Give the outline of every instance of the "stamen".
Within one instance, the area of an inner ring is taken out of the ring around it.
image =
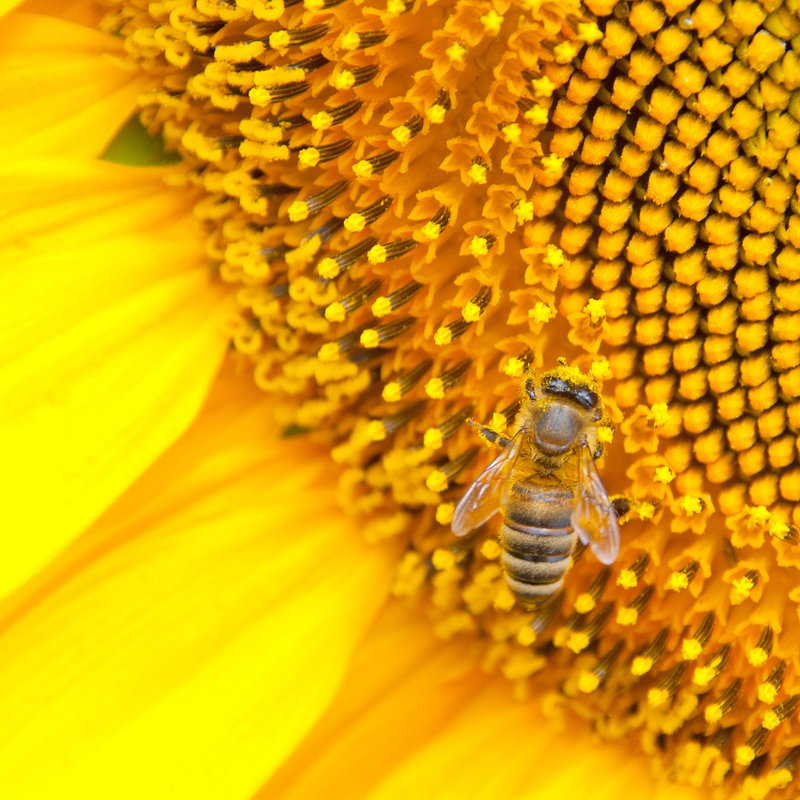
[[[419,244],[412,239],[404,239],[402,240],[397,240],[386,245],[376,244],[370,251],[368,255],[369,262],[374,265],[399,258],[407,254]]]
[[[357,178],[366,179],[374,175],[382,172],[401,156],[398,151],[390,150],[360,161],[352,168]]]
[[[303,201],[296,201],[289,207],[288,212],[289,219],[293,222],[302,221],[324,209],[345,191],[349,185],[349,181],[343,180],[317,194],[310,197]]]
[[[646,570],[650,560],[649,552],[645,551],[636,560],[630,567],[621,570],[616,582],[617,585],[627,589],[635,588]]]
[[[614,603],[612,602],[605,605],[597,615],[584,626],[572,634],[565,645],[574,653],[580,653],[594,641],[601,632],[611,617],[614,607]]]
[[[467,420],[474,407],[471,403],[464,407],[443,422],[436,426],[427,429],[424,435],[424,446],[430,449],[436,450],[442,447],[445,441],[455,434]]]
[[[795,713],[800,705],[800,695],[794,695],[765,714],[762,724],[765,729],[770,731],[775,729],[782,722]]]
[[[426,485],[431,491],[440,493],[446,490],[451,484],[476,457],[481,450],[480,446],[474,446],[460,456],[450,461],[438,469],[433,471],[426,480]]]
[[[693,681],[696,685],[705,687],[714,681],[720,674],[727,664],[732,648],[730,644],[725,644],[713,655],[709,658],[704,666],[695,669],[693,677]]]
[[[683,657],[687,660],[693,660],[697,658],[705,645],[709,640],[713,631],[715,619],[715,612],[708,612],[704,617],[692,637],[683,641],[681,650]]]
[[[656,708],[663,706],[674,697],[681,685],[688,666],[688,662],[683,662],[676,665],[661,682],[657,687],[649,690],[647,696],[648,703],[651,707]]]
[[[379,289],[383,282],[381,279],[377,279],[361,287],[340,300],[333,303],[326,308],[324,314],[327,319],[332,322],[342,322],[347,316],[362,305]]]
[[[358,113],[363,104],[361,101],[354,100],[340,106],[319,112],[311,116],[310,121],[313,128],[318,131],[327,130],[337,125],[341,124],[351,117]]]
[[[352,51],[359,49],[364,49],[375,46],[383,42],[387,38],[388,34],[385,30],[379,30],[375,31],[369,31],[356,33],[351,31],[343,35],[340,40],[340,44],[344,49]]]
[[[706,708],[704,714],[705,719],[708,724],[715,724],[719,722],[723,716],[730,712],[740,695],[743,684],[742,679],[737,678],[728,686],[717,701]]]
[[[771,654],[774,641],[773,629],[769,626],[765,626],[759,639],[754,648],[749,651],[747,655],[748,662],[752,665],[758,667],[763,666]]]
[[[400,336],[414,326],[417,321],[415,317],[407,317],[402,319],[396,320],[374,328],[370,327],[361,332],[360,341],[365,348],[374,348],[386,343]]]
[[[374,441],[381,441],[388,435],[392,434],[407,424],[424,410],[425,406],[425,401],[419,401],[391,415],[374,421],[370,424],[376,424],[380,426],[381,433],[376,437],[373,432],[372,437]]]
[[[606,567],[599,572],[587,591],[581,594],[576,599],[574,609],[581,614],[587,614],[595,608],[607,585],[610,578],[611,572],[610,567]]]
[[[786,662],[782,659],[773,669],[765,682],[758,687],[758,698],[762,703],[770,704],[774,702],[782,686],[786,671]]]
[[[401,307],[412,299],[419,291],[422,287],[422,284],[413,281],[385,297],[378,298],[373,304],[372,309],[372,313],[379,318],[385,316]]]
[[[374,246],[377,241],[373,236],[332,257],[328,257],[321,260],[317,266],[317,270],[321,277],[327,280],[331,280],[337,277],[360,259]]]
[[[423,127],[423,117],[416,115],[403,125],[396,127],[392,132],[392,137],[397,144],[402,146],[406,144],[420,133]]]
[[[349,215],[345,220],[344,225],[347,230],[351,232],[359,232],[379,218],[384,213],[389,209],[393,202],[393,198],[389,197],[383,197],[364,210]]]
[[[284,50],[289,47],[294,47],[309,44],[323,37],[331,31],[330,25],[321,24],[306,28],[284,29],[278,30],[261,40],[265,45],[267,50],[271,49]]]
[[[585,671],[580,675],[578,684],[579,688],[582,692],[589,693],[594,691],[607,679],[624,647],[623,642],[617,642],[606,655],[602,657],[595,667],[590,671]]]
[[[668,626],[661,629],[652,642],[642,653],[634,658],[631,665],[631,673],[635,676],[640,676],[649,672],[662,655],[666,646],[669,636],[669,628]]]
[[[635,625],[638,621],[640,615],[646,609],[653,597],[655,590],[654,586],[648,586],[630,603],[623,609],[619,609],[617,614],[616,621],[619,625],[628,626]]]
[[[425,387],[426,394],[433,399],[442,399],[448,391],[452,389],[458,382],[462,378],[466,375],[472,363],[471,359],[464,359],[452,368],[429,380]]]
[[[388,383],[384,387],[382,393],[383,400],[387,402],[396,402],[413,389],[430,369],[434,362],[430,359],[425,359],[408,372]]]

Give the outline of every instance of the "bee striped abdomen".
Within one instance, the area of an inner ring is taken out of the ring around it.
[[[545,479],[535,480],[530,478],[513,486],[505,509],[504,522],[500,532],[500,542],[503,550],[502,559],[509,587],[524,605],[533,605],[555,594],[561,588],[577,538],[569,523],[575,496],[570,488]]]

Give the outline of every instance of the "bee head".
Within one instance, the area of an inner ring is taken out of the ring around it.
[[[594,382],[575,369],[571,369],[562,363],[561,367],[542,374],[538,387],[538,398],[533,378],[529,377],[525,384],[525,390],[531,401],[536,401],[532,409],[532,431],[539,448],[543,453],[552,456],[562,455],[572,450],[584,440],[588,431],[602,416],[602,403]]]

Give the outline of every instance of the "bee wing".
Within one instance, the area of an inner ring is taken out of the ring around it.
[[[456,536],[463,536],[484,523],[500,510],[515,463],[520,452],[524,437],[524,429],[520,429],[504,449],[479,476],[469,488],[456,506],[450,528]]]
[[[583,544],[588,544],[599,561],[607,565],[616,561],[620,548],[620,534],[617,516],[597,471],[589,448],[585,443],[579,448],[578,491],[578,498],[571,516],[571,524]]]

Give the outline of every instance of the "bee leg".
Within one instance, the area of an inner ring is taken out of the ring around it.
[[[498,446],[502,449],[505,449],[511,441],[511,438],[498,433],[487,427],[483,426],[471,419],[467,421],[479,430],[482,437],[490,443]]]
[[[621,518],[628,514],[632,507],[629,499],[622,495],[616,495],[610,498],[609,498],[618,518]]]

